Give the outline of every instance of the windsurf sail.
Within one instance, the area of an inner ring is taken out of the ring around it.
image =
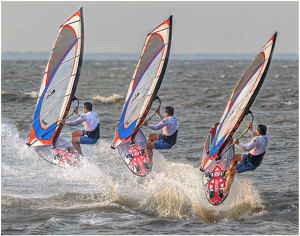
[[[171,45],[172,23],[172,15],[168,19],[158,26],[147,35],[144,45],[129,87],[125,100],[120,120],[116,128],[116,135],[111,147],[115,148],[121,144],[125,140],[129,140],[133,134],[137,131],[145,119],[155,98],[160,86],[166,69]]]
[[[29,140],[27,144],[30,146],[55,144],[55,142],[63,126],[58,123],[67,117],[78,82],[83,58],[83,38],[84,34],[83,19],[83,9],[81,8],[59,27],[59,33],[53,48],[51,51],[50,58],[47,64],[43,78],[38,98]]]
[[[242,121],[245,116],[249,110],[257,95],[263,83],[270,65],[273,51],[277,35],[277,31],[271,38],[264,46],[261,51],[257,54],[252,63],[240,79],[230,98],[222,117],[209,151],[206,157],[202,159],[200,170],[204,170],[210,165],[213,160],[221,155],[223,149],[226,145],[232,138],[233,135],[238,128]]]

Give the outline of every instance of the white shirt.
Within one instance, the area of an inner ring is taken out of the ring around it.
[[[239,143],[239,145],[243,150],[248,151],[249,151],[249,153],[256,156],[262,154],[266,150],[268,142],[269,137],[268,135],[264,135],[256,136],[257,135],[253,130],[252,134],[255,136],[250,143],[247,144]]]
[[[86,131],[91,131],[95,130],[98,125],[98,121],[96,115],[93,111],[88,112],[80,116],[79,113],[76,117],[81,116],[77,119],[73,121],[66,122],[65,124],[69,126],[73,126],[77,125],[81,123],[83,123],[84,126]]]
[[[175,116],[171,116],[169,117],[163,118],[159,124],[155,125],[148,124],[148,127],[154,130],[158,130],[162,128],[163,128],[163,135],[167,136],[171,136],[172,135],[176,132],[177,128],[177,118]]]

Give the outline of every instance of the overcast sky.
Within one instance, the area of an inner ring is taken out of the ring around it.
[[[82,6],[84,15],[85,39],[85,52],[92,53],[140,53],[147,33],[173,14],[173,34],[171,51],[176,54],[213,53],[255,53],[264,45],[274,32],[278,30],[278,36],[276,48],[276,53],[298,53],[299,32],[298,2],[276,1],[261,2],[257,1],[248,2],[240,1],[231,2],[179,1],[158,2],[136,1],[132,2],[100,1],[83,2],[79,1],[65,2],[56,1],[42,2],[5,2],[1,1],[1,46],[2,52],[17,51],[49,52],[53,45],[58,34],[58,26]]]

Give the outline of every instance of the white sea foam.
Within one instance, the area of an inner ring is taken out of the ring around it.
[[[100,139],[96,145],[81,145],[85,156],[82,160],[82,166],[78,168],[62,168],[52,165],[45,161],[36,154],[33,148],[28,148],[20,137],[16,128],[11,125],[2,124],[2,146],[2,193],[11,196],[42,198],[50,198],[49,203],[37,206],[44,209],[51,208],[78,209],[100,207],[109,204],[117,203],[144,213],[164,217],[182,219],[194,217],[200,217],[204,222],[213,223],[226,219],[235,220],[245,215],[257,213],[261,206],[259,194],[250,181],[246,180],[241,181],[237,178],[226,201],[218,207],[212,205],[207,201],[202,183],[202,173],[196,168],[189,164],[174,162],[172,157],[168,160],[158,152],[154,151],[154,165],[151,173],[144,178],[133,175],[124,164],[117,151],[110,148],[110,141]],[[95,223],[102,221],[94,217]],[[87,219],[86,223],[93,223],[93,221]],[[61,200],[51,199],[54,197]]]
[[[118,101],[123,99],[123,96],[122,96],[118,94],[113,94],[113,95],[106,97],[98,95],[93,97],[92,99],[96,102],[105,103],[114,103]]]
[[[25,92],[24,94],[32,98],[37,98],[38,96],[38,92],[34,91],[30,92]]]
[[[15,93],[3,91],[1,91],[1,95],[7,95],[20,97],[24,98],[25,97],[36,98],[38,97],[38,93],[34,91],[30,92],[20,93]]]

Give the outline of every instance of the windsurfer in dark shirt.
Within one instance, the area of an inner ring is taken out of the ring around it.
[[[156,125],[152,125],[145,122],[145,126],[154,130],[158,130],[163,128],[163,130],[162,134],[150,134],[146,148],[146,153],[150,160],[150,164],[152,164],[152,157],[153,153],[152,149],[168,149],[172,148],[175,144],[177,140],[177,132],[178,134],[177,125],[177,119],[175,115],[174,114],[174,108],[168,105],[165,109],[165,118],[160,112],[160,108],[157,108],[156,111],[161,121],[160,123]]]
[[[234,142],[235,144],[240,146],[244,151],[250,151],[246,154],[238,154],[234,155],[230,164],[229,170],[226,172],[227,180],[225,189],[220,191],[220,198],[224,198],[228,195],[231,186],[234,180],[234,175],[237,173],[241,173],[247,171],[252,171],[256,169],[261,163],[267,147],[268,141],[268,135],[266,134],[267,128],[266,126],[262,124],[258,125],[257,132],[253,131],[253,127],[251,122],[248,127],[254,137],[250,143],[246,144],[240,143],[238,139],[235,139]]]
[[[98,140],[100,137],[100,125],[97,119],[95,112],[92,111],[92,103],[88,102],[85,102],[83,106],[84,110],[84,114],[80,116],[78,112],[78,108],[75,108],[74,111],[78,118],[79,119],[73,120],[75,121],[66,122],[62,119],[61,123],[69,126],[74,126],[83,123],[85,129],[83,130],[74,131],[72,134],[72,147],[67,151],[72,151],[75,149],[77,150],[78,154],[83,156],[80,144],[95,144]]]

